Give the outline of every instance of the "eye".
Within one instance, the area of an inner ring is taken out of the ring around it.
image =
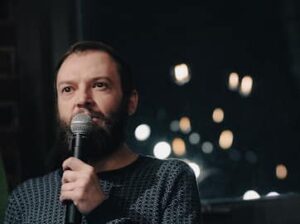
[[[67,86],[63,88],[62,88],[61,92],[64,93],[70,93],[72,91],[72,87],[68,86]]]
[[[108,87],[108,84],[105,82],[96,82],[93,84],[93,88],[104,89]]]

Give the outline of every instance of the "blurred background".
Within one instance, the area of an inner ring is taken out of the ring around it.
[[[54,69],[59,58],[71,44],[79,40],[97,40],[110,44],[124,56],[132,67],[140,95],[140,104],[137,113],[130,121],[127,132],[129,144],[136,152],[162,158],[178,158],[187,162],[193,169],[197,178],[204,213],[215,217],[215,213],[228,214],[228,208],[245,199],[266,200],[269,193],[295,200],[296,207],[300,204],[295,198],[300,188],[300,137],[300,98],[300,2],[293,0],[211,0],[175,2],[171,1],[128,2],[89,0],[40,1],[36,0],[0,0],[0,152],[2,156],[3,166],[1,191],[10,192],[16,185],[29,178],[44,174],[46,170],[45,164],[54,143],[55,135],[55,107],[53,87]]]

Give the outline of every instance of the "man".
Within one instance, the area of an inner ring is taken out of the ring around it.
[[[160,160],[136,154],[124,143],[124,130],[127,118],[135,112],[138,102],[138,95],[133,83],[129,68],[120,57],[109,46],[96,42],[79,42],[71,47],[61,60],[58,66],[56,77],[56,86],[58,117],[61,129],[68,140],[70,133],[70,124],[73,117],[79,113],[83,113],[92,117],[93,129],[89,136],[89,145],[85,148],[82,159],[71,157],[63,161],[62,167],[47,175],[27,181],[15,189],[10,197],[5,219],[5,223],[64,223],[66,201],[72,201],[82,215],[82,223],[200,223],[200,203],[194,174],[186,164],[177,160]]]

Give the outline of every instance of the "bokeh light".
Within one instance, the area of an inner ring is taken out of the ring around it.
[[[174,71],[172,73],[174,81],[177,85],[183,85],[189,82],[191,78],[190,71],[188,65],[183,63],[184,64],[179,64],[174,66]]]
[[[224,119],[224,111],[220,108],[216,108],[213,112],[212,117],[214,122],[219,123],[221,123]]]
[[[232,131],[228,130],[224,130],[220,135],[219,140],[219,146],[223,149],[225,150],[230,148],[232,146],[234,137]]]
[[[186,151],[186,146],[184,140],[181,138],[175,138],[172,142],[172,147],[174,154],[178,156],[182,156],[185,155]]]
[[[270,192],[265,196],[268,197],[276,197],[280,195],[278,192]]]
[[[135,130],[135,138],[140,141],[144,141],[148,139],[151,133],[151,130],[149,125],[145,124],[140,124],[142,125],[137,126]]]
[[[187,117],[182,117],[179,122],[179,127],[181,131],[182,132],[186,134],[190,132],[191,130],[191,123],[189,118]]]
[[[229,74],[228,85],[229,89],[232,90],[237,90],[239,86],[239,75],[235,72],[233,72]]]
[[[280,164],[276,166],[276,177],[281,180],[286,179],[288,174],[288,171],[286,166],[282,164]]]
[[[159,142],[154,146],[153,153],[156,158],[160,159],[164,159],[168,158],[171,153],[171,147],[169,143],[164,141],[160,141],[162,142]]]
[[[247,76],[243,77],[243,78],[241,82],[240,90],[240,94],[243,96],[247,96],[251,94],[253,85],[253,81],[252,77],[248,76]]]
[[[170,125],[170,130],[174,132],[176,132],[180,130],[179,125],[179,121],[177,120],[175,120],[171,122]]]
[[[199,143],[201,139],[200,134],[199,134],[195,132],[194,132],[190,134],[189,137],[189,142],[193,145],[195,145]]]
[[[252,190],[249,190],[245,192],[243,196],[243,200],[252,200],[259,199],[260,197],[260,196],[256,191]]]
[[[208,141],[204,142],[203,141],[202,147],[202,151],[207,154],[208,154],[212,153],[214,148],[212,143]]]
[[[197,179],[200,175],[201,173],[201,170],[198,164],[194,162],[186,161],[187,163],[191,168],[194,172]]]

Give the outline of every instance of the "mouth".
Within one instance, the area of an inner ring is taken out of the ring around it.
[[[98,123],[100,119],[99,117],[95,117],[93,116],[91,117],[93,122]]]
[[[90,117],[93,122],[98,124],[101,123],[105,120],[104,116],[98,112],[88,111],[80,111],[79,113],[85,114],[86,115]],[[78,114],[77,112],[76,114]]]
[[[103,116],[100,115],[102,114],[96,113],[92,113],[88,115],[91,117],[93,123],[98,124],[96,125],[103,126],[105,124],[105,120]]]

